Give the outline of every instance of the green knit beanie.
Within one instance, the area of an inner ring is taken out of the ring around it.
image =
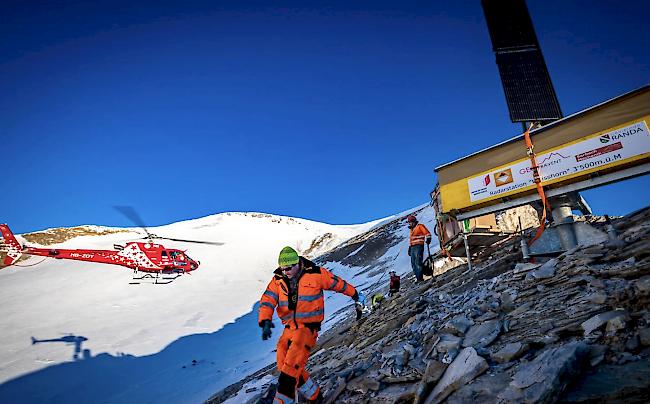
[[[291,247],[287,246],[282,249],[279,255],[278,261],[279,267],[286,267],[294,265],[299,262],[298,253]]]

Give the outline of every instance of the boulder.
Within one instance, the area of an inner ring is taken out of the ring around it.
[[[424,401],[430,392],[432,387],[437,383],[444,373],[448,366],[440,361],[432,360],[428,364],[425,372],[419,385],[417,390],[415,399],[414,404],[418,404],[424,402]]]
[[[428,363],[424,376],[422,380],[427,383],[435,383],[441,378],[448,366],[438,361],[433,360]]]
[[[603,403],[612,402],[622,403],[633,402],[647,402],[648,380],[646,375],[650,374],[650,358],[646,358],[640,361],[631,362],[621,366],[617,365],[605,365],[579,376],[575,382],[560,397],[560,402],[577,403],[599,402]]]
[[[625,329],[626,325],[626,320],[630,317],[627,317],[625,313],[621,313],[621,314],[607,321],[606,327],[606,331],[608,335],[614,335],[620,330]]]
[[[501,321],[497,319],[493,319],[480,324],[475,325],[470,328],[465,337],[462,344],[463,347],[483,348],[487,346],[495,340],[501,331]]]
[[[494,319],[498,317],[498,313],[495,312],[491,310],[488,310],[488,311],[476,318],[476,322],[486,322],[486,321]]]
[[[504,292],[500,294],[501,305],[500,307],[501,311],[506,313],[512,311],[514,308],[514,299],[511,293],[509,292]]]
[[[529,349],[528,345],[520,342],[516,342],[514,343],[510,343],[497,352],[492,354],[492,358],[495,362],[502,363],[508,362],[512,360],[516,359],[525,353]]]
[[[454,349],[447,351],[443,356],[442,361],[444,364],[448,364],[452,363],[459,353],[459,349]]]
[[[597,291],[587,296],[587,300],[595,304],[603,304],[606,302],[607,298],[607,294],[603,291]]]
[[[463,315],[464,316],[458,316],[450,320],[442,327],[441,332],[447,333],[455,335],[460,336],[464,335],[467,330],[473,325],[473,322]]]
[[[527,272],[538,268],[542,265],[540,264],[526,263],[517,263],[514,268],[513,273],[516,274]]]
[[[644,296],[650,295],[650,275],[646,276],[644,276],[637,280],[634,284],[634,286],[636,290],[639,295]]]
[[[487,403],[493,403],[500,392],[507,388],[511,379],[507,372],[486,372],[471,382],[461,387],[450,395],[445,401],[445,404]]]
[[[548,403],[555,402],[560,393],[581,370],[584,361],[589,355],[589,347],[583,342],[573,342],[562,346],[547,349],[530,362],[521,365],[513,377],[509,387],[499,395],[500,399],[506,401],[515,401],[529,403]]]
[[[435,347],[437,351],[445,353],[451,350],[459,349],[461,344],[462,338],[449,334],[441,334],[438,342]]]
[[[477,354],[474,348],[469,347],[462,350],[453,362],[446,370],[444,374],[431,393],[426,399],[425,403],[437,403],[442,401],[453,392],[462,386],[468,383],[487,370],[489,366],[485,360]]]
[[[543,279],[550,278],[555,276],[555,268],[558,263],[557,259],[553,258],[545,263],[537,269],[529,273],[530,276],[536,279]]]
[[[618,317],[627,317],[628,315],[627,311],[623,310],[608,311],[610,312],[601,313],[592,317],[581,324],[585,336],[604,325],[609,321]]]
[[[351,391],[359,392],[365,395],[370,391],[375,391],[379,390],[380,386],[380,382],[375,379],[368,377],[358,377],[348,382],[346,388]]]
[[[635,351],[639,346],[639,340],[638,336],[633,334],[628,339],[625,344],[625,349],[629,351]]]
[[[590,345],[589,362],[592,367],[598,365],[604,360],[605,356],[609,349],[609,345],[592,344],[594,345]]]
[[[639,330],[639,342],[644,346],[650,346],[650,328],[644,328]]]
[[[391,404],[399,402],[410,402],[414,399],[417,387],[417,384],[405,384],[393,384],[382,390],[372,397],[372,403],[389,403]],[[356,402],[365,402],[358,400],[353,400]]]

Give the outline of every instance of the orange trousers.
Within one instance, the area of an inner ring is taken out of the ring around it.
[[[305,327],[295,329],[285,328],[283,333],[278,341],[277,348],[277,364],[279,371],[293,377],[298,381],[300,377],[304,381],[309,380],[309,375],[305,368],[310,355],[311,350],[316,344],[318,332]]]

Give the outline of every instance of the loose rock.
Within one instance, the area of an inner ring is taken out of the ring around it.
[[[520,342],[510,343],[497,352],[492,355],[493,360],[499,363],[503,363],[508,362],[519,357],[525,353],[529,349],[528,345]]]
[[[549,403],[554,401],[566,385],[570,382],[572,378],[580,372],[583,360],[588,357],[589,349],[584,342],[574,342],[557,348],[548,349],[538,356],[531,362],[520,366],[513,378],[509,388],[500,397],[505,400],[515,399],[530,403]]]
[[[494,341],[501,331],[501,321],[494,319],[483,323],[472,326],[467,333],[461,346],[466,347],[482,348],[487,346]]]
[[[424,403],[434,403],[441,402],[450,394],[461,386],[469,382],[488,369],[487,361],[479,356],[473,348],[469,347],[462,350],[451,365],[447,369],[441,379],[427,399]]]

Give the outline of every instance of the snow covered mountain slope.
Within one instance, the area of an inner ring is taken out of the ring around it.
[[[267,364],[272,347],[259,344],[255,305],[277,265],[277,253],[286,244],[313,258],[391,218],[359,225],[337,226],[300,219],[257,213],[224,213],[149,229],[159,236],[223,242],[219,247],[198,244],[165,242],[166,247],[186,249],[189,255],[202,263],[199,269],[166,285],[128,285],[132,275],[130,269],[117,266],[33,257],[0,271],[0,328],[3,341],[0,350],[0,402],[195,402],[207,399],[214,391]],[[111,249],[113,245],[141,237],[135,228],[130,231],[72,238],[53,247]]]
[[[425,205],[396,215],[383,221],[366,232],[352,238],[317,258],[316,262],[352,284],[368,296],[376,292],[388,293],[389,271],[394,270],[400,275],[413,277],[408,253],[409,233],[405,218],[408,214],[415,213],[420,221],[432,232],[435,224],[433,208]],[[325,320],[323,324],[323,332],[344,320],[354,315],[351,299],[343,295],[326,292],[325,297]],[[231,397],[227,402],[231,404],[243,403],[260,392],[260,385],[274,381],[266,379],[252,380],[243,386],[232,386],[236,389],[242,388],[235,397]],[[260,341],[260,330],[252,330],[253,334],[249,337],[253,346],[266,346],[268,351],[265,360],[260,360],[260,364],[267,365],[275,362],[275,342],[281,331],[275,332],[273,341]],[[209,402],[220,402],[229,394],[218,394]],[[433,254],[439,247],[434,234],[431,246]],[[252,332],[248,328],[246,332]]]

